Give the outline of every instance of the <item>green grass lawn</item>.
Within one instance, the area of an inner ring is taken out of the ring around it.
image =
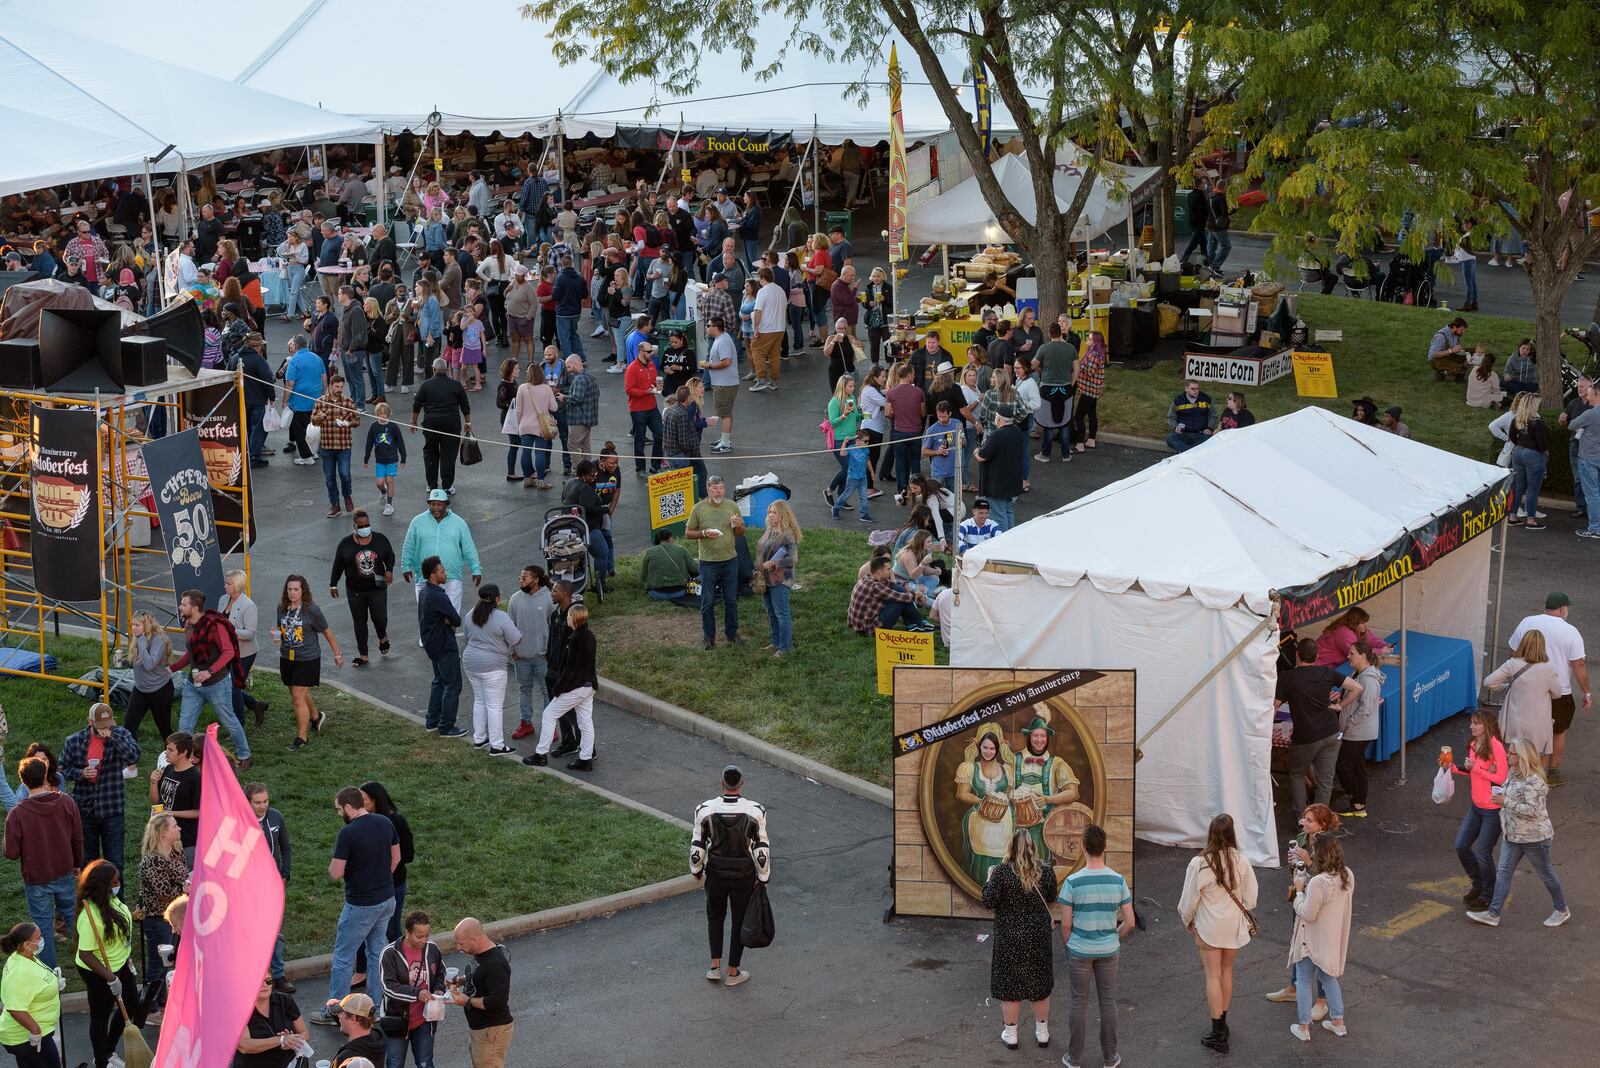
[[[600,674],[877,784],[889,784],[891,698],[877,694],[874,643],[846,627],[845,613],[858,568],[869,556],[866,527],[857,530],[807,529],[799,549],[798,587],[791,596],[795,653],[778,661],[763,650],[770,633],[761,598],[744,596],[739,602],[741,645],[703,650],[699,611],[650,601],[641,591],[639,556],[619,558],[614,590],[591,619],[597,635]],[[942,664],[948,659],[941,645],[935,653]]]
[[[375,779],[385,784],[414,831],[417,860],[409,867],[406,909],[426,909],[445,930],[466,914],[493,921],[631,889],[683,874],[684,834],[679,828],[519,766],[514,760],[487,757],[462,742],[437,739],[411,723],[325,686],[316,691],[317,705],[330,716],[326,730],[298,755],[286,750],[294,732],[287,693],[272,672],[256,671],[256,694],[272,704],[263,727],[248,726],[255,764],[243,778],[268,783],[274,806],[284,813],[293,848],[293,875],[287,889],[285,932],[289,959],[330,952],[336,917],[343,903],[342,886],[328,879],[327,867],[339,822],[332,808],[337,789]],[[0,677],[0,694],[10,721],[8,775],[15,784],[15,760],[32,740],[45,741],[59,754],[65,736],[82,726],[88,704],[62,685]],[[128,782],[128,900],[134,900],[139,839],[149,814],[148,777],[159,754],[153,726],[144,726],[139,740],[145,751],[140,778]],[[99,663],[98,646],[84,639],[60,638],[49,645],[64,674],[76,675]],[[0,898],[11,903],[12,919],[26,918],[17,864],[0,864]],[[70,959],[68,947],[57,943],[61,961]],[[231,747],[225,728],[218,739]]]
[[[1260,420],[1282,415],[1314,403],[1348,416],[1352,399],[1370,394],[1382,409],[1398,403],[1416,440],[1481,460],[1490,460],[1499,447],[1485,428],[1498,413],[1465,406],[1465,386],[1454,382],[1436,383],[1425,357],[1431,335],[1457,313],[1310,293],[1299,295],[1298,312],[1310,330],[1342,329],[1344,340],[1324,346],[1333,354],[1339,398],[1328,400],[1298,397],[1292,375],[1263,387],[1245,390],[1250,408]],[[1111,367],[1099,409],[1102,428],[1112,431],[1161,439],[1167,432],[1165,418],[1171,398],[1182,386],[1182,366],[1166,359],[1145,372]],[[1471,313],[1464,342],[1469,346],[1485,341],[1501,369],[1521,338],[1531,335],[1533,327],[1529,321]],[[1220,383],[1204,384],[1219,405],[1228,388]],[[1569,357],[1578,355],[1578,342],[1566,342]]]

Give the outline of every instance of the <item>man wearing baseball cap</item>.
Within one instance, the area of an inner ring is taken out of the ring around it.
[[[344,997],[337,1005],[338,1029],[348,1039],[332,1057],[332,1068],[342,1068],[353,1059],[364,1057],[376,1066],[385,1063],[386,1043],[383,1034],[376,1030],[376,1017],[373,999],[365,993],[353,993]]]
[[[770,880],[770,850],[764,806],[742,796],[743,776],[740,767],[730,764],[722,770],[720,794],[702,803],[695,812],[691,845],[690,874],[705,881],[711,966],[706,975],[707,980],[734,987],[748,981],[749,973],[740,969],[743,947],[741,935],[746,910],[756,883]],[[727,959],[726,979],[722,973],[724,933],[723,924],[732,903],[732,942]]]
[[[1555,667],[1562,694],[1551,703],[1554,733],[1546,778],[1551,786],[1564,785],[1566,781],[1560,769],[1563,760],[1567,736],[1579,702],[1586,713],[1593,710],[1583,637],[1568,618],[1572,601],[1565,592],[1555,591],[1547,594],[1544,613],[1530,615],[1520,621],[1510,637],[1509,646],[1514,652],[1530,630],[1537,630],[1544,635],[1549,660]]]
[[[88,725],[66,738],[61,755],[60,770],[77,804],[82,822],[85,862],[102,857],[122,871],[125,857],[125,803],[124,768],[137,765],[141,755],[140,746],[130,732],[116,724],[114,712],[108,704],[97,702],[88,710]]]

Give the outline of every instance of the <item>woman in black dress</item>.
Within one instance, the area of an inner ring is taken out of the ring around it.
[[[1006,862],[993,868],[983,890],[982,905],[995,911],[990,997],[1001,1002],[1004,1025],[1000,1040],[1010,1049],[1017,1049],[1020,1002],[1029,1000],[1034,1015],[1036,1040],[1041,1048],[1049,1045],[1048,1015],[1053,983],[1052,915],[1048,902],[1054,900],[1057,885],[1053,866],[1041,863],[1029,830],[1018,830],[1011,840]]]

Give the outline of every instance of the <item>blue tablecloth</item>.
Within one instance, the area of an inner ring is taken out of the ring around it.
[[[1470,641],[1411,631],[1408,636],[1406,740],[1415,740],[1436,724],[1463,710],[1476,707],[1477,691],[1473,650]],[[1401,743],[1400,688],[1400,665],[1380,665],[1387,678],[1381,689],[1380,737],[1368,747],[1368,758],[1382,763],[1398,751]],[[1396,654],[1400,649],[1400,635],[1398,631],[1385,638]]]

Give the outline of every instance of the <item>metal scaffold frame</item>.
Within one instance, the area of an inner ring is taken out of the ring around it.
[[[213,492],[237,500],[239,520],[214,519],[225,570],[238,565],[250,583],[249,528],[252,516],[242,371],[203,370],[196,376],[176,369],[177,377],[157,386],[141,387],[122,393],[71,394],[0,390],[0,516],[19,546],[0,545],[0,646],[29,649],[41,656],[40,672],[0,667],[0,675],[74,684],[84,680],[42,670],[51,639],[60,636],[62,617],[99,633],[102,701],[108,698],[115,646],[126,637],[138,597],[165,594],[160,604],[144,604],[176,631],[175,591],[169,581],[165,550],[156,546],[157,515],[143,504],[149,486],[141,459],[129,460],[148,438],[149,417],[162,410],[168,427],[179,430],[202,424],[215,408],[196,419],[185,417],[183,394],[224,383],[234,386],[228,400],[238,405],[240,475],[235,486],[212,483]],[[29,535],[32,507],[30,479],[33,450],[30,411],[34,405],[94,411],[98,426],[97,477],[101,487],[95,519],[102,552],[99,602],[65,602],[41,594],[36,587]],[[136,538],[136,528],[151,532]]]

